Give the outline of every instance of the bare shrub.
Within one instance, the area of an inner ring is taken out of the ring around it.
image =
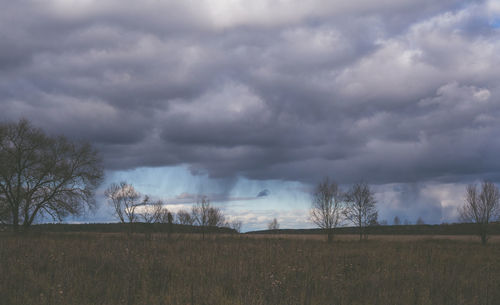
[[[177,213],[177,223],[184,225],[193,225],[195,221],[195,220],[191,215],[190,213],[184,210],[179,210]]]
[[[279,230],[280,225],[277,219],[278,218],[273,218],[273,219],[268,225],[268,230],[276,231]]]

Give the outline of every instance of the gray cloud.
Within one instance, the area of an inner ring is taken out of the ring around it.
[[[257,197],[265,197],[269,196],[270,192],[268,189],[265,189],[261,191],[257,194]]]
[[[0,119],[11,121],[25,116],[51,133],[63,133],[72,138],[91,141],[102,151],[107,169],[127,169],[140,166],[189,165],[193,173],[206,172],[212,177],[227,178],[242,176],[252,179],[276,179],[312,182],[329,174],[343,184],[363,180],[373,183],[463,182],[485,177],[499,181],[500,163],[497,157],[499,149],[500,79],[500,31],[491,25],[500,12],[491,1],[378,1],[371,4],[364,1],[291,1],[287,5],[271,1],[167,1],[125,5],[120,1],[78,2],[50,1],[43,5],[34,1],[3,1],[0,16],[0,106]]]

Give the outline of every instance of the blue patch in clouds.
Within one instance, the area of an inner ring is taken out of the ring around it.
[[[492,23],[490,23],[492,27],[496,28],[500,28],[500,17],[496,18],[495,18],[490,22]]]

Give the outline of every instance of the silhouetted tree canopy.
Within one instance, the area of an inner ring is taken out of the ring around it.
[[[28,227],[40,216],[47,216],[59,221],[69,215],[78,215],[87,210],[95,207],[94,192],[102,180],[103,172],[100,159],[97,152],[87,143],[80,143],[72,142],[62,136],[54,137],[46,135],[42,130],[34,127],[26,120],[21,120],[16,123],[0,123],[0,216],[3,222],[12,223],[16,232],[19,226]]]
[[[268,225],[268,230],[272,230],[275,231],[279,230],[280,225],[277,219],[278,218],[273,218],[273,219]]]
[[[466,187],[465,199],[464,205],[459,209],[460,216],[463,221],[472,222],[476,223],[478,226],[478,234],[481,238],[482,243],[486,245],[489,235],[488,228],[490,222],[500,217],[500,190],[493,182],[485,181],[480,186],[479,191],[475,184],[471,184]]]
[[[364,235],[366,237],[365,228],[377,222],[378,214],[376,207],[376,201],[372,192],[367,183],[356,183],[351,188],[347,194],[345,195],[346,207],[343,212],[347,220],[359,228],[360,241]]]
[[[328,238],[328,242],[332,241],[333,235],[333,230],[341,223],[341,211],[342,193],[336,183],[326,178],[318,184],[313,192],[310,213],[310,219],[320,228],[327,230]]]

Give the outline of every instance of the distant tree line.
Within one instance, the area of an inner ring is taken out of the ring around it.
[[[152,201],[149,195],[143,195],[136,191],[133,185],[121,181],[119,184],[113,183],[106,189],[105,194],[108,200],[108,204],[113,208],[115,217],[121,222],[131,224],[135,222],[154,223],[167,223],[172,224],[175,222],[184,225],[192,225],[201,226],[203,237],[210,227],[229,227],[240,233],[242,224],[241,221],[235,220],[231,222],[227,221],[221,209],[211,205],[209,198],[206,196],[201,196],[193,206],[190,212],[183,210],[179,210],[176,215],[165,207],[165,203],[161,200]]]
[[[344,192],[340,189],[337,183],[327,178],[317,184],[312,194],[312,198],[310,212],[310,220],[328,233],[328,241],[332,241],[336,227],[348,222],[358,228],[360,241],[366,236],[366,227],[371,226],[379,225],[377,220],[378,216],[374,194],[366,183],[355,183],[348,191]],[[495,184],[489,181],[483,181],[480,187],[475,184],[467,185],[464,199],[464,203],[459,209],[459,213],[460,217],[463,222],[470,222],[476,225],[476,231],[480,238],[482,243],[486,245],[490,234],[489,229],[491,221],[500,220],[500,190]],[[394,216],[393,225],[401,225],[400,217]],[[425,221],[420,217],[416,221],[416,225],[424,225]],[[405,218],[404,225],[410,225],[409,221]],[[387,225],[386,220],[381,223]]]
[[[26,229],[38,221],[46,219],[61,221],[68,216],[77,216],[96,209],[95,192],[103,179],[103,167],[98,152],[88,143],[71,141],[62,136],[52,136],[33,126],[29,121],[23,119],[14,123],[0,123],[0,224],[10,224],[16,232],[22,228]],[[113,207],[115,217],[122,223],[175,223],[202,227],[202,232],[211,227],[229,227],[239,232],[243,223],[238,220],[228,221],[220,208],[211,205],[208,197],[202,195],[189,211],[180,209],[176,215],[167,209],[163,200],[152,200],[150,196],[139,194],[131,184],[122,182],[111,184],[105,192],[109,205]],[[316,186],[312,195],[310,214],[311,221],[327,232],[329,242],[333,239],[335,228],[348,223],[358,228],[360,240],[367,237],[367,227],[378,225],[378,213],[374,194],[367,183],[355,183],[347,190],[342,190],[337,183],[326,178]],[[464,197],[464,203],[459,210],[461,220],[475,224],[482,243],[486,244],[489,238],[490,223],[500,219],[500,190],[492,181],[483,181],[480,186],[473,184],[467,185]],[[279,229],[279,222],[275,218],[268,224],[268,229],[275,231]],[[398,216],[394,218],[394,225],[402,224]],[[416,223],[421,226],[425,223],[420,216]],[[404,224],[409,225],[409,221],[405,219]]]
[[[25,230],[34,223],[48,219],[59,222],[68,216],[78,216],[96,209],[95,192],[103,179],[103,165],[98,153],[89,143],[72,141],[62,136],[50,136],[34,126],[26,119],[13,123],[0,123],[0,224],[10,224],[17,233],[21,227]],[[238,220],[227,222],[220,208],[211,205],[208,197],[204,196],[192,207],[191,213],[180,210],[177,217],[165,207],[163,200],[151,200],[150,196],[140,194],[131,184],[121,182],[112,184],[104,191],[109,203],[113,208],[114,216],[122,223],[175,223],[203,226],[201,227],[222,226],[228,227],[241,232],[242,223]]]

